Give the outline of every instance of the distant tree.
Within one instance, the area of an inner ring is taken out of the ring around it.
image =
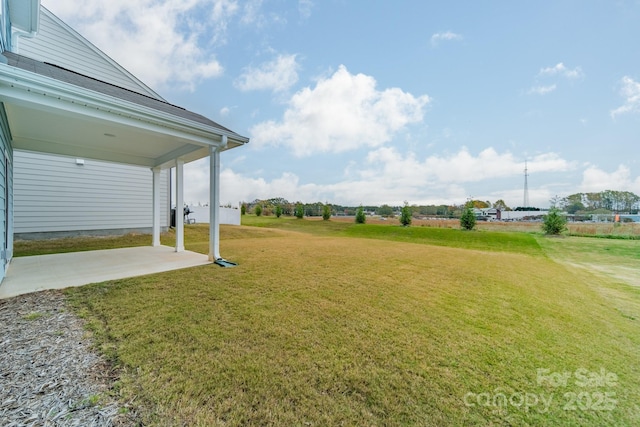
[[[464,210],[460,219],[460,224],[463,229],[468,230],[473,230],[476,224],[476,218],[472,207],[466,207]]]
[[[500,199],[493,203],[493,208],[498,209],[499,209],[502,211],[509,211],[510,209],[502,199]]]
[[[412,220],[412,211],[407,201],[405,201],[401,211],[400,221],[403,226],[408,226],[411,224]]]
[[[388,217],[392,217],[394,212],[392,207],[386,204],[381,205],[377,210],[378,215]]]
[[[265,201],[269,203],[269,204],[275,206],[279,205],[283,206],[289,204],[289,202],[285,199],[281,197],[275,197],[277,198],[272,198]]]
[[[309,203],[304,205],[304,209],[305,215],[309,217],[320,216],[322,215],[322,210],[323,204],[319,202],[315,202],[317,203]]]
[[[560,208],[560,207],[562,200],[558,195],[556,195],[549,200],[551,209],[552,208]]]
[[[490,204],[487,200],[487,202],[479,200],[473,200],[471,201],[472,207],[474,207],[480,209],[486,208],[490,207]]]
[[[257,217],[258,215],[258,217],[262,215],[262,209],[261,205],[256,205],[254,209],[254,212]]]
[[[355,218],[355,222],[358,224],[365,224],[366,222],[366,217],[362,205],[360,205],[357,210],[356,213]]]
[[[281,206],[283,211],[283,215],[292,216],[294,215],[295,208],[293,204],[291,203],[288,203],[284,204],[279,206]]]
[[[564,216],[560,215],[560,211],[556,207],[551,208],[548,214],[544,216],[542,227],[543,231],[548,235],[559,235],[567,229],[566,224],[566,219]]]
[[[561,206],[566,210],[571,213],[569,207],[574,206],[578,210],[593,213],[602,209],[609,211],[624,212],[632,213],[640,208],[640,196],[628,191],[623,191],[606,190],[596,193],[577,193],[563,198]],[[581,205],[583,208],[579,208]]]
[[[583,197],[583,193],[577,193],[568,196],[562,199],[561,203],[561,207],[567,210],[569,206],[575,205],[576,206],[582,206],[581,210],[587,210],[585,203],[586,198]]]
[[[330,205],[326,204],[323,207],[323,212],[322,216],[325,221],[330,219],[331,215],[331,209]]]
[[[304,217],[304,206],[300,203],[296,204],[295,213],[296,218],[301,219]]]
[[[245,215],[246,213],[246,204],[244,203],[242,203],[241,208],[241,215]]]
[[[277,218],[280,218],[283,212],[283,210],[281,206],[279,205],[277,205],[275,209],[275,214]]]
[[[570,214],[574,214],[580,211],[584,211],[585,210],[585,206],[581,203],[580,202],[576,202],[568,205],[565,205],[565,210]]]

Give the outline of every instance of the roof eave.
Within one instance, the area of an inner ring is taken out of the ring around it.
[[[230,131],[196,122],[191,120],[128,101],[97,92],[14,67],[0,63],[0,94],[6,94],[10,92],[19,97],[18,92],[23,91],[23,98],[33,98],[34,93],[62,103],[68,103],[67,107],[75,109],[82,107],[87,111],[104,115],[110,115],[124,121],[126,119],[138,121],[140,125],[153,127],[157,131],[167,133],[178,132],[182,138],[186,135],[195,142],[203,146],[220,145],[223,135],[227,136],[231,148],[248,143],[250,139]]]

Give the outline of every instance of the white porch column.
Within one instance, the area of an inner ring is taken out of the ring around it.
[[[160,245],[160,175],[161,169],[157,167],[152,169],[153,180],[152,183],[152,207],[153,211],[152,216],[153,220],[152,227],[152,246],[156,247]]]
[[[185,250],[184,243],[184,216],[183,212],[184,206],[184,196],[183,189],[184,185],[183,178],[183,171],[184,161],[177,158],[175,167],[176,169],[176,196],[175,219],[175,236],[176,234],[175,252],[181,252]]]
[[[219,226],[220,224],[219,212],[220,198],[220,150],[227,146],[227,137],[222,135],[221,146],[217,147],[210,147],[210,202],[209,206],[210,210],[209,215],[210,230],[209,235],[209,261],[214,261],[221,258],[219,246],[220,238]]]

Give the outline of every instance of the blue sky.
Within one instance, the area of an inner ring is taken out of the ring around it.
[[[194,110],[252,139],[247,146],[222,153],[221,202],[229,203],[281,196],[291,201],[339,203],[344,205],[375,204],[461,204],[469,197],[493,202],[501,198],[512,208],[523,204],[524,168],[527,161],[530,204],[546,208],[551,197],[608,189],[640,192],[640,0],[560,0],[535,2],[284,0],[110,0],[87,0],[80,9],[75,0],[41,0],[45,6],[172,103]],[[208,201],[208,162],[200,161],[185,166],[185,200],[191,204]]]

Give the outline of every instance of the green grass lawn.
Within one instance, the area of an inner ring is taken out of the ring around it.
[[[246,217],[251,227],[222,226],[222,253],[240,266],[230,269],[208,266],[68,289],[67,296],[93,332],[99,347],[121,370],[117,391],[123,400],[138,404],[146,425],[308,425],[417,425],[421,426],[498,425],[637,425],[640,419],[640,290],[619,279],[573,264],[578,260],[640,268],[638,257],[639,241],[618,241],[609,249],[593,246],[600,238],[549,239],[527,233],[475,232],[418,227],[379,226],[305,220]],[[207,226],[186,226],[186,249],[207,251]],[[163,242],[171,245],[171,235],[164,235]]]
[[[142,234],[129,234],[125,236],[81,237],[40,240],[23,240],[14,242],[14,256],[29,256],[71,252],[86,251],[130,247],[147,246],[151,244],[151,236]]]

